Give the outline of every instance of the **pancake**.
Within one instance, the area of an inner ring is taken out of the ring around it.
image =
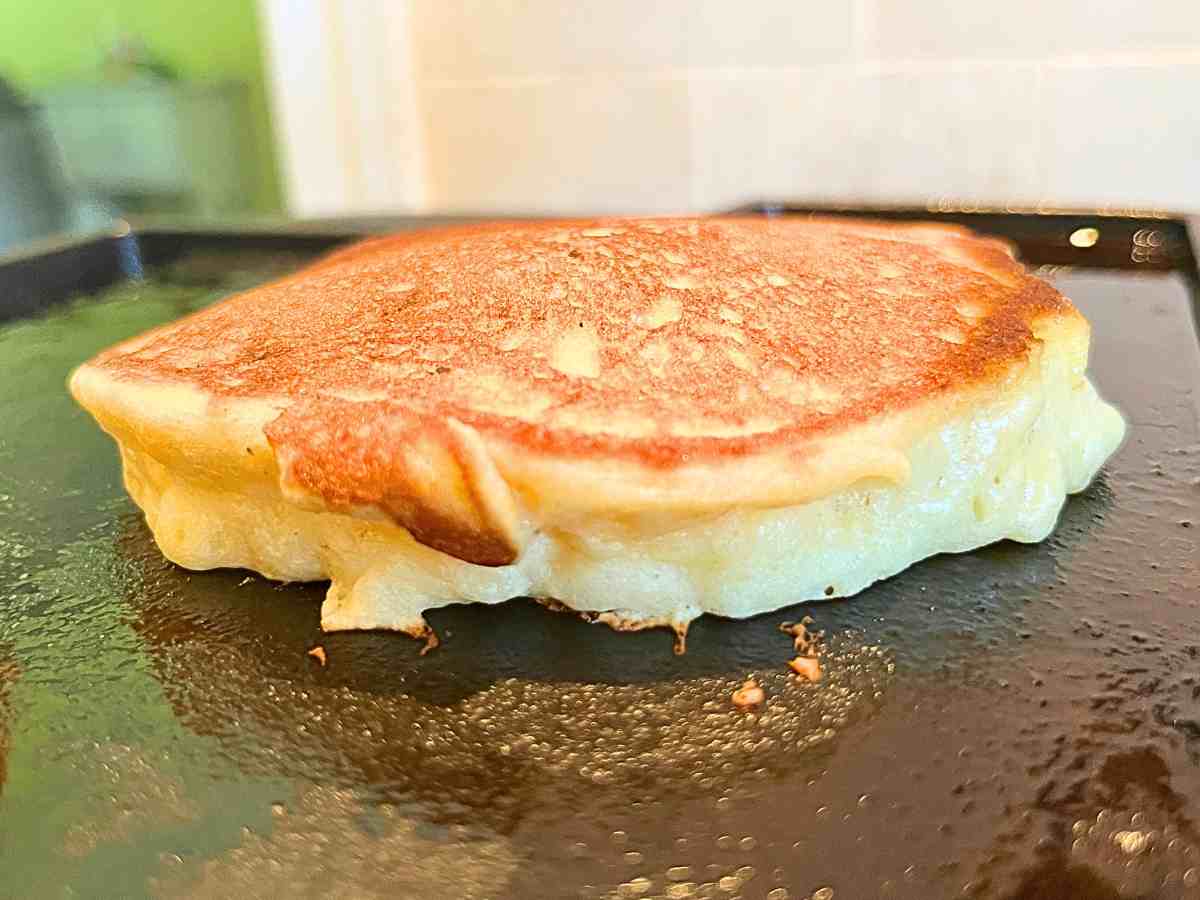
[[[1052,530],[1066,495],[1084,488],[1123,438],[1124,422],[1086,380],[1089,325],[1064,296],[1023,269],[1005,244],[954,227],[811,218],[681,218],[495,223],[397,235],[360,243],[301,271],[108,349],[73,373],[70,391],[120,445],[126,484],[166,557],[188,568],[245,567],[277,580],[332,580],[321,618],[325,629],[390,628],[429,638],[423,611],[454,602],[497,603],[519,595],[546,599],[623,629],[669,624],[680,634],[702,612],[742,618],[804,600],[849,595],[934,553],[970,549],[1003,538],[1038,542]]]

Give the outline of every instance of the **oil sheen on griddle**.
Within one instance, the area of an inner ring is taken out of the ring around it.
[[[519,600],[499,608],[448,608],[429,617],[447,639],[435,658],[388,634],[318,635],[319,586],[276,585],[240,572],[189,573],[165,563],[121,488],[111,449],[60,389],[68,369],[98,348],[219,296],[211,283],[156,281],[0,329],[0,781],[0,884],[13,896],[59,896],[64,885],[82,894],[108,896],[319,895],[465,897],[1075,898],[1194,897],[1200,883],[1200,578],[1197,567],[1200,449],[1195,390],[1200,374],[1185,285],[1172,277],[1075,274],[1060,274],[1058,284],[1092,320],[1100,389],[1131,414],[1131,436],[1096,485],[1068,503],[1059,531],[1042,546],[1003,545],[926,562],[854,599],[807,607],[825,636],[820,683],[799,683],[785,667],[793,646],[777,626],[795,610],[743,622],[697,621],[681,658],[662,634],[618,635]],[[766,691],[756,710],[734,709],[729,696],[750,674]],[[306,654],[319,641],[328,654],[325,668]]]

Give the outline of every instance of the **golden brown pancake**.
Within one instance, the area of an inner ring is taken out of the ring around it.
[[[1080,490],[1119,441],[1124,426],[1085,380],[1088,324],[1063,296],[1019,266],[1005,244],[952,227],[822,219],[715,218],[498,223],[399,235],[360,243],[286,279],[249,291],[100,354],[73,375],[72,391],[122,446],[128,484],[167,555],[188,567],[247,566],[277,579],[333,578],[325,626],[425,629],[420,610],[460,599],[493,602],[522,594],[552,598],[626,626],[685,622],[703,610],[741,616],[816,596],[850,593],[934,551],[966,549],[1002,537],[1037,540],[1047,533],[1067,491]],[[943,490],[950,475],[971,483],[940,515],[916,493]],[[743,571],[745,552],[776,572],[806,566],[793,585]],[[720,548],[738,540],[744,556],[731,560]],[[901,529],[932,535],[914,545]],[[1011,494],[996,494],[1001,467]],[[962,528],[964,509],[979,527]]]

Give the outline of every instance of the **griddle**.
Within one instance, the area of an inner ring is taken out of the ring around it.
[[[923,562],[849,600],[813,603],[739,622],[706,617],[694,624],[682,658],[665,632],[622,634],[522,601],[430,612],[444,645],[426,657],[403,635],[319,632],[321,585],[277,584],[241,571],[187,572],[164,561],[122,487],[115,448],[63,391],[68,369],[111,342],[292,268],[354,236],[357,227],[222,231],[155,227],[47,246],[0,266],[0,896],[782,898],[1144,898],[1200,896],[1200,354],[1195,321],[1200,282],[1185,220],[1121,215],[835,209],[891,218],[945,218],[1014,240],[1026,261],[1068,294],[1093,322],[1093,378],[1130,420],[1129,439],[1091,487],[1068,502],[1054,536],[1034,547],[1010,542]],[[792,645],[778,624],[808,614],[822,633],[822,681],[800,684],[786,669]],[[729,695],[750,674],[768,695],[759,711],[736,710]],[[800,206],[765,204],[750,211],[768,215],[807,214]],[[1071,243],[1080,228],[1098,229],[1090,248]],[[429,221],[409,218],[383,227],[424,227]]]

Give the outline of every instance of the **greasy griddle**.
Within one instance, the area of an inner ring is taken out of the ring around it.
[[[384,634],[319,634],[320,585],[277,585],[243,572],[190,573],[165,563],[121,486],[114,448],[61,391],[68,368],[105,343],[288,268],[346,238],[344,234],[224,234],[153,231],[55,248],[0,268],[0,388],[0,783],[0,896],[111,896],[736,897],[921,897],[1088,898],[1200,896],[1200,419],[1195,264],[1184,225],[1171,219],[946,215],[1012,239],[1093,321],[1093,378],[1131,421],[1128,441],[1089,490],[1069,501],[1056,534],[1037,547],[1008,543],[924,562],[850,600],[805,605],[740,623],[706,618],[694,623],[683,658],[663,632],[620,635],[524,601],[430,612],[444,646],[422,659],[410,639]],[[792,643],[777,627],[806,613],[823,633],[823,681],[799,685],[785,670]],[[734,710],[728,695],[750,673],[768,694],[759,712]],[[1093,225],[1101,233],[1093,248],[1072,247],[1070,233]],[[58,300],[118,284],[117,293],[64,306]],[[329,658],[324,668],[306,652],[319,643]]]

